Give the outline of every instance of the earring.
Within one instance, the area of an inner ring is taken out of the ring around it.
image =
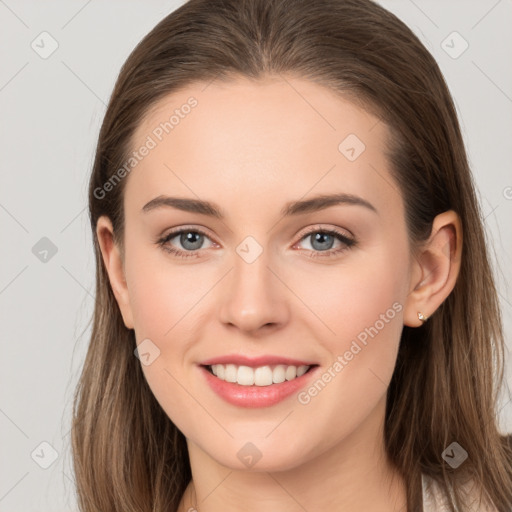
[[[424,323],[428,320],[428,317],[423,315],[423,313],[422,312],[418,312],[418,317],[421,322]]]

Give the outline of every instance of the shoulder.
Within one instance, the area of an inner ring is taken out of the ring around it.
[[[449,512],[448,498],[437,482],[426,474],[422,474],[423,512]],[[474,482],[469,482],[462,486],[463,491],[469,498],[469,507],[467,512],[498,512],[496,508],[492,507],[485,507],[483,503],[480,503],[479,495],[476,486]]]

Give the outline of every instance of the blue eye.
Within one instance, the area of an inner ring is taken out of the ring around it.
[[[309,252],[308,256],[314,258],[322,257],[327,258],[336,256],[342,252],[347,250],[357,244],[356,240],[345,235],[334,229],[326,230],[315,227],[301,237],[300,241],[310,239],[310,244],[313,249],[307,249]],[[171,232],[156,242],[164,250],[179,258],[195,257],[199,257],[205,239],[210,240],[209,236],[202,230],[196,228],[192,229],[182,229]],[[177,248],[170,243],[173,239],[177,239],[184,250]],[[337,241],[342,245],[336,249],[332,249],[333,243]]]
[[[311,247],[314,249],[308,256],[314,258],[323,257],[327,258],[336,256],[341,253],[356,245],[356,241],[352,238],[350,238],[334,229],[326,230],[315,227],[305,234],[300,241],[309,239]],[[333,244],[336,240],[342,244],[338,249],[332,249]]]
[[[198,252],[204,241],[205,237],[208,238],[205,232],[195,228],[193,229],[182,229],[170,233],[156,242],[160,245],[162,249],[179,257],[185,258],[186,257],[194,257],[198,256]],[[176,248],[169,244],[171,240],[179,237],[179,243],[187,250],[181,250]]]

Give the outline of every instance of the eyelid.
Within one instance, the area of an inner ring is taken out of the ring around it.
[[[335,237],[344,247],[322,251],[316,251],[307,249],[304,251],[309,252],[311,257],[316,257],[325,258],[334,257],[340,253],[358,244],[357,239],[347,230],[343,228],[333,227],[327,227],[318,224],[307,227],[301,234],[297,241],[293,244],[292,249],[310,235],[314,233],[321,232]],[[164,250],[170,253],[174,253],[178,258],[185,254],[189,256],[201,257],[205,249],[198,249],[190,251],[168,246],[171,239],[185,232],[195,232],[209,239],[213,245],[221,245],[207,231],[207,229],[196,225],[183,225],[172,229],[168,233],[157,238],[155,242],[158,245]],[[348,235],[342,232],[342,230],[347,231]]]
[[[326,227],[318,225],[310,226],[305,232],[302,232],[298,241],[291,248],[297,251],[296,246],[304,241],[312,234],[320,232],[333,237],[342,245],[337,248],[333,248],[323,251],[318,251],[310,249],[301,250],[301,252],[305,252],[305,257],[328,261],[331,259],[335,259],[352,248],[358,247],[358,240],[352,234],[348,235],[342,232],[340,228],[336,227]]]
[[[301,232],[300,241],[306,236],[313,233],[321,231],[324,232],[335,232],[340,235],[353,240],[356,238],[350,231],[345,228],[340,228],[336,226],[327,226],[318,224],[305,228],[305,232]]]
[[[308,235],[320,231],[327,232],[331,231],[354,241],[355,237],[350,231],[345,228],[331,227],[327,227],[321,224],[317,224],[308,227],[303,231],[295,236],[300,238],[296,241],[294,245],[299,242]],[[183,225],[172,229],[165,234],[163,234],[157,237],[157,241],[163,239],[170,237],[172,235],[177,235],[184,231],[197,232],[211,239],[215,244],[220,245],[208,231],[207,229],[199,225]],[[341,232],[342,229],[345,233]]]
[[[214,236],[210,234],[208,229],[199,225],[182,225],[184,226],[179,226],[171,229],[164,234],[157,237],[157,240],[168,238],[172,236],[176,236],[180,234],[185,231],[190,232],[196,232],[203,235],[219,245],[216,241]]]

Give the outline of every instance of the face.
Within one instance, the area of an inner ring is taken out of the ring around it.
[[[147,364],[141,365],[152,392],[171,420],[205,454],[229,468],[247,467],[243,454],[262,456],[257,468],[267,470],[290,469],[342,444],[371,421],[382,421],[387,388],[393,373],[411,279],[410,249],[406,231],[403,202],[384,156],[387,127],[378,119],[319,85],[297,78],[267,79],[257,82],[237,81],[193,85],[162,100],[138,128],[132,148],[151,147],[125,180],[125,295],[119,301],[127,327],[133,327]],[[148,202],[165,196],[190,200],[186,202]],[[292,366],[309,366],[307,373],[295,378]],[[215,376],[203,365],[212,362],[227,364],[213,369],[219,376]],[[177,108],[173,129],[161,128]],[[249,384],[254,377],[262,386],[226,382],[223,378]],[[321,196],[335,196],[348,201],[316,200]],[[183,108],[191,96],[198,102],[192,108]],[[193,207],[194,201],[208,201],[209,207]]]

